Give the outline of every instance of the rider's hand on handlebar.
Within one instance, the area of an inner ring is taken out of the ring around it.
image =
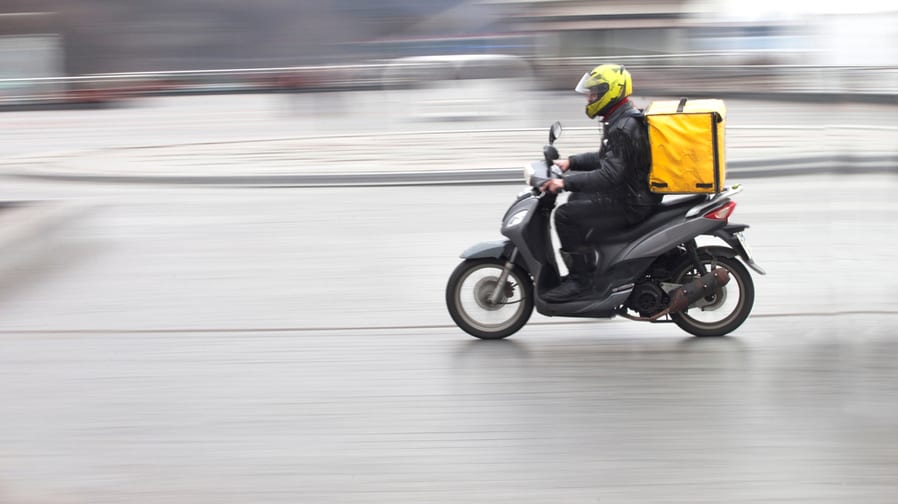
[[[568,159],[560,159],[554,161],[554,164],[560,168],[562,172],[565,172],[569,170],[570,166],[570,160]]]
[[[564,180],[559,178],[560,179],[551,179],[545,182],[539,189],[543,192],[548,192],[557,193],[564,189]]]

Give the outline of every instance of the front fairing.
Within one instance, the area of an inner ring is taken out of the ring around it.
[[[508,210],[503,218],[502,222],[501,233],[515,241],[514,236],[518,235],[529,226],[539,206],[539,202],[540,198],[531,194],[522,194]]]
[[[516,246],[528,269],[532,273],[538,271],[540,267],[548,261],[547,254],[549,248],[548,239],[549,226],[548,222],[555,199],[555,195],[545,194],[540,196],[530,195],[519,199],[511,206],[502,222],[501,233],[508,238]]]

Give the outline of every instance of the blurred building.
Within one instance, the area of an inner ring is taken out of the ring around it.
[[[118,0],[5,0],[0,6],[0,14],[8,19],[0,22],[0,35],[30,33],[53,34],[59,37],[64,47],[63,69],[68,76],[101,73],[317,65],[345,63],[355,56],[354,46],[421,22],[457,2],[450,0],[423,0],[415,2],[392,0],[370,0],[364,3],[347,0],[256,0],[252,2],[228,0]],[[53,26],[35,26],[35,22],[22,23],[25,14],[41,12],[55,19]]]
[[[64,86],[60,81],[46,80],[64,75],[64,42],[61,36],[61,25],[59,17],[55,12],[49,11],[18,9],[0,10],[0,81],[0,98],[11,95],[24,95],[59,92]],[[41,8],[40,3],[36,2],[33,7]],[[45,79],[41,81],[23,79]]]
[[[837,12],[767,0],[748,3],[734,0],[638,0],[625,2],[606,0],[340,0],[256,0],[252,2],[218,0],[5,0],[0,7],[0,36],[51,35],[64,47],[63,69],[69,76],[94,73],[335,64],[374,59],[443,54],[500,53],[541,57],[584,57],[672,55],[699,51],[756,52],[752,63],[783,61],[777,53],[828,50],[841,63],[898,64],[895,7],[890,15],[872,11],[850,13],[850,5]]]
[[[570,87],[570,76],[608,57],[640,68],[643,87],[702,84],[725,86],[807,87],[802,78],[821,82],[821,69],[802,70],[806,75],[782,74],[781,65],[832,65],[877,67],[876,89],[898,89],[894,69],[898,63],[898,8],[860,9],[871,2],[859,0],[832,10],[769,0],[636,0],[627,2],[604,0],[265,0],[115,0],[4,0],[0,8],[0,79],[34,78],[115,73],[367,65],[388,65],[399,58],[462,55],[508,55],[528,60],[539,83],[549,87]],[[375,86],[377,70],[334,70],[328,78],[290,75],[278,77],[290,89],[316,81],[361,79]]]

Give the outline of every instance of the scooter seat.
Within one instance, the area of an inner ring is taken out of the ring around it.
[[[685,205],[695,205],[708,199],[707,194],[694,194],[692,195],[668,197],[661,201],[660,210],[663,210],[669,208],[679,208]]]

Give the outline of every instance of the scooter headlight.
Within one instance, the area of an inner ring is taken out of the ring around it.
[[[508,220],[505,227],[509,228],[514,227],[520,225],[524,220],[528,214],[528,210],[521,210],[512,215]]]

